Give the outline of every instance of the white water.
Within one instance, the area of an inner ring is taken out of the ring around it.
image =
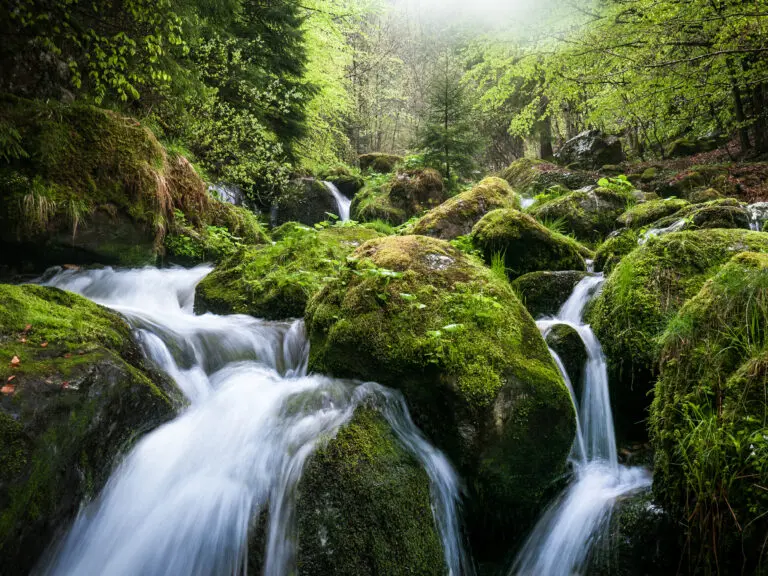
[[[583,573],[591,552],[601,540],[609,524],[613,507],[617,500],[650,485],[650,476],[645,469],[625,467],[618,463],[605,360],[600,344],[589,326],[583,323],[584,308],[602,287],[603,276],[589,276],[581,281],[553,319],[541,320],[537,323],[544,334],[556,324],[566,324],[577,330],[584,343],[588,356],[584,370],[584,388],[582,398],[575,399],[569,377],[556,353],[553,356],[567,383],[577,409],[577,434],[570,458],[574,471],[574,480],[548,508],[538,522],[514,562],[510,574],[521,576],[569,576]]]
[[[193,315],[194,286],[211,270],[204,266],[189,270],[167,269],[68,271],[56,275],[48,284],[76,292],[121,312],[135,329],[146,354],[174,379],[191,404],[174,420],[144,437],[117,467],[98,499],[84,509],[42,573],[57,575],[107,574],[111,575],[246,574],[249,525],[260,512],[270,508],[264,575],[279,576],[295,573],[294,493],[305,463],[320,439],[331,438],[363,402],[379,410],[403,445],[422,463],[430,479],[433,511],[451,575],[468,574],[471,570],[462,549],[458,517],[459,481],[448,460],[425,440],[410,418],[402,396],[375,383],[360,383],[306,374],[308,347],[302,322],[265,322],[245,316]]]
[[[764,223],[768,220],[768,202],[760,202],[747,206],[747,210],[749,214],[750,222],[750,229],[753,231],[762,231]]]
[[[653,228],[648,230],[642,234],[638,241],[638,244],[642,245],[646,243],[651,237],[664,235],[670,233],[676,232],[684,229],[687,224],[687,219],[679,219],[668,226],[663,228]]]
[[[521,208],[524,210],[528,208],[534,204],[535,203],[535,199],[531,197],[522,197],[520,198],[521,204]]]
[[[350,218],[350,209],[352,200],[348,198],[342,193],[338,189],[333,183],[326,181],[322,182],[332,194],[336,202],[339,216],[342,221],[348,221]]]

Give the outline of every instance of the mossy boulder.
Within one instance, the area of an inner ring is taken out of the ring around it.
[[[625,256],[637,248],[640,236],[638,232],[628,227],[612,232],[598,248],[595,252],[595,270],[609,274],[621,260]]]
[[[499,209],[488,213],[474,227],[471,235],[473,244],[481,251],[486,262],[491,263],[495,255],[502,255],[507,273],[510,279],[514,279],[526,273],[545,270],[551,271],[566,270],[586,271],[586,267],[581,246],[575,240],[551,231],[536,221],[533,217],[514,209]]]
[[[277,199],[272,213],[273,225],[277,226],[289,222],[298,222],[310,226],[331,219],[330,214],[337,214],[338,210],[335,198],[323,182],[314,178],[300,178],[291,181]]]
[[[172,417],[175,411],[171,398],[177,396],[163,378],[148,369],[126,323],[115,314],[79,296],[56,289],[30,285],[20,286],[0,285],[0,485],[0,549],[3,559],[3,574],[28,574],[50,541],[72,521],[83,500],[94,497],[106,481],[116,457],[143,433]]]
[[[708,152],[717,149],[719,142],[717,137],[686,137],[678,139],[670,143],[666,150],[666,155],[671,158],[695,155],[704,152]]]
[[[569,325],[563,324],[557,324],[548,330],[545,336],[546,343],[559,357],[571,382],[575,396],[580,402],[583,398],[584,380],[584,368],[588,357],[584,343],[576,329]]]
[[[586,172],[568,169],[545,161],[528,158],[523,158],[515,161],[500,173],[500,177],[508,181],[514,190],[523,196],[536,196],[557,185],[562,186],[569,190],[575,190],[595,183],[598,178],[596,173]]]
[[[671,215],[689,206],[689,202],[685,200],[674,198],[667,198],[641,203],[632,207],[618,217],[617,221],[621,226],[636,229],[642,228],[660,219]]]
[[[540,220],[561,221],[565,230],[582,240],[591,241],[596,241],[601,239],[617,228],[616,219],[625,212],[630,201],[629,194],[618,192],[608,188],[596,188],[589,191],[577,191],[542,203],[538,202],[528,210],[530,214]]]
[[[588,273],[580,271],[539,271],[525,274],[512,281],[512,286],[521,299],[532,316],[536,318],[547,315],[555,315],[568,298],[575,287]]]
[[[713,188],[707,188],[702,190],[696,190],[690,193],[688,196],[689,201],[694,204],[707,202],[723,198],[722,194],[717,190]]]
[[[339,165],[323,171],[318,175],[321,180],[330,182],[336,186],[342,194],[349,198],[353,197],[364,187],[365,182],[362,176],[345,166]]]
[[[730,177],[728,166],[708,165],[698,165],[676,173],[666,174],[655,181],[651,184],[655,191],[664,197],[674,196],[687,199],[691,199],[695,194],[712,188],[727,196],[736,195],[740,190],[740,184]]]
[[[358,226],[332,226],[318,230],[289,222],[275,231],[276,243],[267,245],[241,248],[198,284],[195,295],[195,309],[198,313],[211,312],[222,314],[249,314],[257,318],[276,319],[302,317],[307,301],[326,283],[337,275],[344,264],[346,256],[365,242],[381,235],[374,230]]]
[[[397,173],[383,182],[366,186],[353,200],[351,206],[351,215],[354,220],[366,222],[380,219],[394,225],[401,225],[412,217],[443,203],[448,197],[442,178],[437,171],[430,169],[420,169]]]
[[[737,228],[750,229],[750,216],[745,204],[733,198],[725,198],[692,205],[671,216],[676,219],[683,218],[687,219],[692,227],[699,228]]]
[[[297,490],[297,509],[298,539],[297,567],[300,574],[336,574],[341,576],[416,575],[443,576],[446,572],[441,543],[433,515],[428,476],[418,461],[403,448],[382,416],[371,408],[363,407],[357,409],[351,421],[340,430],[336,436],[309,458]]]
[[[764,513],[768,505],[768,442],[765,429],[766,407],[765,395],[768,388],[768,254],[744,252],[735,256],[691,298],[668,325],[661,339],[661,369],[651,410],[651,437],[656,453],[654,468],[654,493],[674,517],[687,525],[693,553],[702,564],[730,571],[753,567],[765,559],[763,545],[768,526]]]
[[[402,157],[397,155],[384,153],[370,153],[359,156],[360,170],[384,174],[393,172],[398,164],[402,161]]]
[[[305,318],[310,341],[310,369],[340,377],[374,380],[403,392],[417,426],[454,462],[466,482],[469,493],[468,525],[480,555],[498,556],[509,550],[506,546],[525,532],[563,469],[575,430],[574,411],[566,388],[536,326],[508,283],[477,261],[443,241],[423,236],[392,236],[371,241],[358,248],[336,282],[327,284],[310,302]]]
[[[414,234],[430,236],[448,240],[470,233],[475,224],[488,212],[495,209],[508,207],[520,209],[520,199],[506,181],[499,178],[491,177],[483,180],[470,190],[453,197],[431,210],[417,222],[410,232]]]
[[[558,162],[564,165],[575,166],[585,169],[597,169],[605,165],[614,165],[619,164],[625,160],[622,144],[620,139],[614,136],[606,135],[597,130],[587,130],[564,143],[555,156]]]
[[[685,302],[696,294],[707,279],[735,254],[746,251],[768,252],[768,236],[761,233],[738,230],[713,229],[674,233],[650,239],[620,261],[608,278],[601,293],[587,315],[607,357],[616,424],[619,431],[632,438],[643,437],[645,433],[643,423],[649,403],[648,395],[658,374],[659,348],[658,338]]]

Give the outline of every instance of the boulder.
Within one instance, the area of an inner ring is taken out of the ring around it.
[[[517,193],[523,196],[536,196],[557,185],[572,190],[595,184],[598,178],[598,174],[568,169],[542,160],[523,158],[515,161],[500,174],[501,178],[505,179]]]
[[[701,287],[700,291],[686,303],[666,328],[661,338],[660,376],[656,385],[650,420],[651,439],[656,453],[654,465],[654,494],[680,525],[688,527],[684,537],[691,543],[692,560],[711,571],[751,573],[764,557],[763,546],[768,524],[764,512],[768,506],[768,495],[764,488],[768,479],[768,444],[765,433],[765,394],[768,383],[768,357],[765,327],[768,323],[768,254],[744,252],[735,256]],[[711,518],[720,510],[727,510],[715,525]]]
[[[757,231],[765,231],[765,223],[768,222],[768,202],[757,202],[746,207],[750,218],[750,229]]]
[[[596,271],[609,274],[621,260],[625,256],[637,248],[640,236],[638,232],[630,228],[625,228],[612,232],[600,246],[596,249],[594,262]]]
[[[545,340],[547,344],[559,357],[571,382],[575,397],[581,402],[583,398],[585,364],[588,357],[584,343],[576,329],[566,324],[559,324],[552,327],[545,335]]]
[[[588,130],[567,141],[554,156],[561,165],[576,166],[583,169],[598,169],[605,165],[616,165],[624,161],[625,157],[620,139],[613,136],[606,136],[598,130]]]
[[[385,174],[394,172],[397,165],[402,161],[402,157],[397,155],[384,153],[371,153],[359,155],[359,164],[361,170],[366,171]]]
[[[276,226],[289,222],[298,222],[310,226],[330,219],[329,214],[337,214],[337,204],[333,195],[323,182],[313,178],[299,178],[291,181],[282,194],[278,197],[272,213],[272,225]]]
[[[725,195],[737,195],[740,190],[740,184],[732,179],[727,167],[712,165],[699,165],[686,170],[668,175],[654,183],[655,192],[664,197],[673,196],[688,199],[694,198],[696,194],[711,189],[715,189]]]
[[[332,574],[343,576],[411,575],[442,576],[446,571],[441,543],[433,515],[428,477],[421,465],[398,441],[386,420],[371,408],[362,407],[357,409],[352,420],[339,431],[337,435],[310,457],[305,466],[297,491],[296,510],[298,530],[297,568],[300,574]]]
[[[549,496],[554,482],[563,472],[575,431],[575,416],[570,396],[535,324],[506,281],[446,242],[423,236],[391,236],[364,243],[347,262],[337,282],[327,284],[309,303],[305,317],[310,343],[310,370],[341,377],[374,380],[403,392],[416,425],[450,458],[465,481],[468,492],[468,526],[478,557],[501,559],[515,540],[524,534]]]
[[[513,288],[521,299],[530,313],[535,319],[544,316],[554,316],[569,297],[575,287],[588,273],[580,271],[539,271],[525,274],[516,279],[512,283]]]
[[[127,324],[115,314],[79,296],[53,288],[30,285],[18,286],[0,285],[0,459],[0,552],[3,558],[3,575],[29,574],[50,541],[69,526],[84,500],[94,498],[106,482],[116,458],[145,432],[174,416],[174,401],[179,396],[168,382],[146,366]]]
[[[448,198],[442,178],[438,172],[432,169],[419,169],[396,174],[382,184],[369,186],[362,190],[353,200],[351,206],[351,215],[354,220],[367,222],[381,219],[393,225],[399,225],[424,211],[439,205]]]
[[[486,262],[490,264],[496,256],[502,256],[508,277],[512,280],[529,272],[542,271],[575,270],[586,271],[583,248],[573,239],[551,231],[536,221],[533,217],[514,209],[499,209],[488,213],[474,227],[471,235],[473,244],[480,250]]]
[[[727,198],[696,204],[692,204],[667,217],[660,219],[651,225],[656,229],[663,229],[675,223],[682,221],[679,230],[703,229],[712,228],[732,229],[736,228],[749,229],[751,220],[746,205],[733,198]]]
[[[596,241],[606,236],[617,227],[616,220],[625,211],[630,200],[630,195],[607,188],[597,188],[589,191],[578,191],[541,203],[537,203],[528,210],[531,215],[540,220],[561,221],[565,230],[581,240]]]
[[[768,235],[744,230],[711,229],[673,233],[651,239],[623,258],[610,274],[601,293],[588,313],[588,318],[607,358],[612,401],[617,430],[629,438],[645,437],[644,421],[649,403],[648,395],[658,374],[659,352],[658,339],[670,321],[688,299],[697,293],[705,281],[736,253],[747,251],[768,252]]]
[[[689,205],[688,201],[675,198],[669,198],[645,202],[634,206],[630,208],[616,219],[621,226],[636,229],[643,228],[667,216],[674,214]]]
[[[195,295],[195,309],[197,313],[210,312],[221,314],[249,314],[255,317],[276,320],[303,316],[306,303],[323,285],[336,276],[346,257],[364,242],[380,236],[375,230],[358,226],[333,226],[318,230],[289,222],[274,231],[276,243],[263,246],[241,248],[198,284]]]
[[[520,208],[519,198],[506,181],[499,178],[490,177],[485,179],[471,189],[449,199],[442,204],[431,210],[414,225],[410,232],[414,234],[430,236],[448,240],[470,233],[475,224],[487,213],[492,210],[505,207]]]
[[[689,137],[681,138],[674,141],[666,148],[666,155],[671,158],[690,156],[704,152],[712,151],[717,149],[719,145],[719,139],[714,136],[706,136],[697,138]]]
[[[340,165],[321,172],[319,179],[330,182],[335,185],[342,194],[349,198],[353,198],[365,185],[364,179],[358,174],[354,173],[346,166]]]

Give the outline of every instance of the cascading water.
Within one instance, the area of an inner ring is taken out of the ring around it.
[[[649,229],[639,237],[638,244],[643,245],[652,237],[659,236],[683,230],[687,224],[687,219],[679,219],[666,227]]]
[[[123,314],[136,331],[145,353],[176,382],[191,404],[176,419],[144,437],[116,468],[100,496],[81,512],[41,573],[57,575],[106,574],[112,575],[245,574],[250,521],[270,505],[270,521],[263,574],[273,576],[295,573],[293,490],[319,438],[328,438],[353,416],[355,408],[363,403],[379,410],[401,442],[425,468],[431,483],[432,505],[450,574],[468,574],[471,569],[462,549],[458,518],[459,480],[445,456],[430,445],[413,424],[400,394],[373,383],[360,383],[306,374],[308,347],[302,322],[267,322],[244,316],[193,315],[194,287],[211,269],[204,266],[191,269],[168,269],[65,271],[55,276],[48,284],[80,293]]]
[[[613,507],[617,499],[650,486],[650,476],[645,469],[626,467],[618,463],[605,360],[600,344],[591,329],[582,319],[586,305],[600,290],[604,279],[600,276],[587,276],[578,284],[555,318],[539,320],[537,324],[544,335],[556,324],[565,324],[575,329],[583,341],[587,351],[582,398],[575,398],[568,375],[557,355],[552,354],[571,392],[577,412],[577,434],[570,458],[574,471],[574,479],[568,488],[550,505],[536,525],[513,564],[510,574],[521,576],[569,576],[582,573],[594,545],[600,540],[609,524]]]
[[[535,203],[535,199],[531,197],[521,197],[520,202],[521,200],[521,207],[522,209],[526,209],[531,206]]]
[[[350,218],[350,209],[352,200],[346,197],[333,183],[326,181],[322,182],[326,186],[333,196],[336,202],[340,219],[347,222]]]

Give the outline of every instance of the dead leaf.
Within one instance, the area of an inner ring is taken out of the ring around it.
[[[67,359],[68,359],[72,357],[72,354],[70,353],[66,353],[62,356]]]
[[[15,375],[12,375],[8,377],[7,382],[9,382],[13,381],[16,377]]]
[[[0,393],[7,395],[12,394],[15,392],[15,385],[11,384],[7,384],[1,388],[0,389]]]
[[[24,332],[25,333],[29,332],[31,330],[32,326],[31,324],[27,324],[25,327]]]
[[[11,367],[15,367],[19,366],[20,362],[21,362],[19,358],[17,358],[19,357],[14,355],[10,362]]]
[[[43,348],[47,347],[48,346],[48,342],[47,341],[42,343],[39,345]]]
[[[26,337],[21,337],[20,342],[24,344],[27,342]]]

